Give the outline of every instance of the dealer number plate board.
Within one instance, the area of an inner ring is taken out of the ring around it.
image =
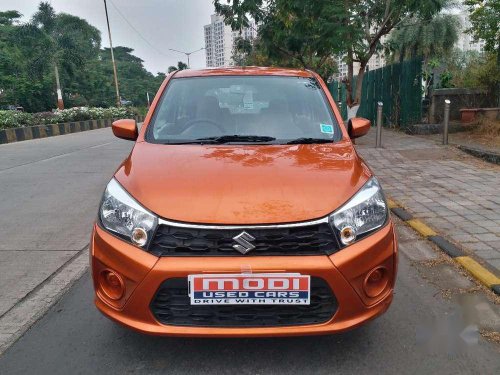
[[[271,274],[200,274],[188,276],[190,301],[191,305],[310,305],[310,276],[292,273],[273,273]]]

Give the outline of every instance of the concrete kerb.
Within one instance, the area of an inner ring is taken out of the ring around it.
[[[500,153],[495,152],[488,150],[480,149],[467,146],[463,145],[458,145],[457,147],[461,150],[474,156],[482,159],[488,162],[500,165]]]
[[[443,251],[448,255],[453,258],[462,257],[460,256],[465,256],[465,253],[459,248],[442,237],[443,236],[435,235],[437,236],[432,236],[428,237],[429,240],[435,244]]]
[[[391,211],[402,220],[405,221],[405,222],[413,219],[413,216],[408,212],[404,209],[400,207],[395,206],[391,208]]]
[[[3,144],[35,139],[55,136],[98,129],[106,127],[110,127],[112,123],[115,119],[101,119],[99,120],[90,120],[65,123],[42,125],[37,125],[28,127],[12,128],[0,130],[0,144]],[[136,116],[135,119],[138,123],[144,121],[144,116]]]
[[[412,215],[392,199],[388,199],[388,204],[391,211],[409,226],[426,239],[432,242],[461,266],[473,277],[479,282],[494,292],[495,294],[500,295],[500,276],[494,274],[469,256],[465,254],[462,250],[438,234],[430,227],[422,221],[418,219],[414,219]]]
[[[89,266],[88,256],[88,246],[86,246],[51,275],[8,311],[0,317],[0,355],[14,343],[38,320],[59,300],[62,296],[87,270]]]

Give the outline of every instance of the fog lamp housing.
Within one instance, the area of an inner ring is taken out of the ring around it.
[[[125,291],[125,285],[120,275],[113,271],[108,269],[105,269],[100,272],[98,280],[99,286],[101,290],[105,295],[105,296],[114,301],[119,300],[124,295]]]
[[[368,297],[374,298],[380,296],[385,290],[389,283],[389,273],[385,267],[377,267],[369,272],[366,277],[363,284],[363,288],[365,293]]]

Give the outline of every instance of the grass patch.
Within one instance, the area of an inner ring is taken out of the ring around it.
[[[500,138],[500,120],[497,119],[493,120],[482,116],[472,124],[473,125],[471,133],[479,135],[483,135],[489,137],[493,137]]]

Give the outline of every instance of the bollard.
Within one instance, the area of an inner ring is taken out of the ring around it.
[[[383,104],[382,102],[378,102],[377,107],[377,122],[376,127],[377,125],[376,134],[376,148],[381,148],[382,146],[382,114]]]
[[[443,131],[443,145],[448,145],[448,137],[449,127],[450,107],[451,101],[448,99],[445,100],[444,112]]]

